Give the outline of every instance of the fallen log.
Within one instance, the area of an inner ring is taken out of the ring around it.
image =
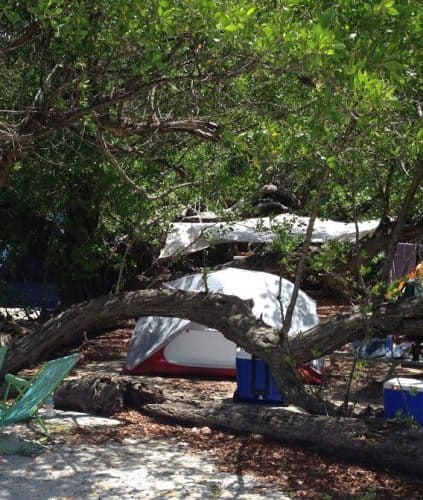
[[[7,373],[16,373],[22,368],[34,365],[51,353],[81,339],[86,333],[103,332],[127,319],[150,315],[180,317],[203,324],[221,331],[228,339],[271,364],[269,355],[272,351],[276,351],[276,358],[283,357],[283,352],[278,348],[280,336],[278,330],[269,327],[251,313],[251,304],[236,297],[216,294],[206,294],[177,290],[140,290],[104,296],[76,305],[48,321],[38,329],[31,333],[14,339],[8,350],[0,375]],[[373,331],[386,335],[398,332],[423,337],[423,297],[391,304],[383,304],[373,312],[368,313],[355,309],[320,324],[290,340],[290,352],[294,360],[299,363],[307,362],[315,358],[318,351],[320,357],[355,339],[364,337]]]
[[[18,372],[21,368],[34,365],[49,354],[82,337],[87,333],[114,325],[126,319],[141,316],[166,316],[182,318],[197,322],[222,332],[225,337],[265,361],[271,369],[277,385],[284,395],[286,401],[316,413],[325,413],[329,408],[320,399],[307,394],[295,373],[292,362],[303,363],[330,353],[344,344],[375,332],[386,335],[398,332],[408,333],[407,324],[411,322],[414,336],[423,336],[423,297],[392,304],[382,304],[372,311],[367,312],[356,308],[349,313],[341,315],[314,327],[290,340],[289,347],[281,339],[280,330],[270,327],[253,315],[251,301],[228,295],[191,292],[179,290],[139,290],[100,297],[73,307],[48,321],[33,333],[20,338],[10,346],[0,374]]]
[[[206,426],[235,431],[261,434],[274,440],[326,454],[331,456],[381,468],[386,467],[404,472],[423,475],[423,429],[408,425],[404,422],[390,421],[383,419],[374,419],[368,420],[353,418],[320,416],[296,413],[282,407],[266,407],[255,405],[234,404],[229,402],[215,403],[205,403],[199,402],[194,404],[179,403],[147,404],[140,410],[150,416],[163,417],[197,426]]]
[[[135,380],[129,377],[123,377],[119,375],[103,375],[98,375],[70,378],[65,380],[54,396],[55,407],[59,409],[66,410],[80,411],[99,415],[108,416],[120,411],[125,408],[133,408],[138,409],[143,405],[149,403],[162,403],[165,399],[163,392],[158,386]]]

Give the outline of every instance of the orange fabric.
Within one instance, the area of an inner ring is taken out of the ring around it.
[[[423,282],[423,260],[418,263],[415,269],[414,269],[405,276],[405,279],[401,280],[398,285],[397,288],[400,292],[402,292],[406,284],[409,280],[417,278]],[[386,301],[387,300],[391,300],[392,298],[392,293],[388,292],[385,296]]]
[[[398,288],[399,291],[402,291],[407,281],[413,279],[418,278],[423,281],[423,261],[421,261],[416,267],[416,268],[406,275],[406,279],[403,280],[399,283]]]

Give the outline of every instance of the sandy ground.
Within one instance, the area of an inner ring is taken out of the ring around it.
[[[6,500],[82,499],[191,498],[249,498],[254,499],[265,498],[286,499],[282,492],[274,490],[250,477],[239,477],[235,474],[217,472],[213,463],[204,456],[188,454],[184,443],[166,440],[125,440],[121,443],[115,443],[98,446],[89,445],[74,447],[66,446],[33,458],[13,456],[1,465],[0,474],[2,491],[0,498]]]
[[[71,445],[58,442],[38,449],[33,456],[9,455],[0,457],[0,500],[26,500],[139,499],[185,498],[194,499],[223,498],[256,499],[264,498],[275,499],[288,499],[282,492],[248,475],[218,471],[213,460],[206,452],[193,454],[189,452],[187,443],[175,437],[149,438],[145,437],[140,439],[124,439],[120,442],[93,444],[83,443]],[[47,419],[55,435],[68,432],[75,427],[98,427],[98,432],[103,432],[105,426],[120,425],[118,420],[93,417],[72,412],[57,412],[59,418]],[[34,431],[30,427],[19,425],[8,428],[8,434],[25,435],[28,440]]]
[[[81,420],[69,416],[72,424],[61,422],[55,424],[53,445],[35,457],[9,456],[0,461],[0,500],[22,499],[62,499],[73,500],[87,498],[110,499],[125,498],[285,498],[284,494],[292,498],[340,499],[351,498],[358,499],[423,498],[423,478],[408,477],[388,471],[365,467],[250,436],[238,436],[213,430],[203,434],[197,429],[159,422],[132,410],[126,410],[115,416],[126,421],[125,425],[107,427],[99,421],[85,431]],[[73,373],[73,377],[103,372],[119,374],[123,365],[125,352],[132,333],[133,323],[128,323],[126,328],[119,329],[85,343],[77,349],[83,354],[84,361]],[[383,381],[395,375],[416,377],[423,376],[421,371],[379,362],[372,362],[358,367],[353,377],[350,401],[358,412],[370,405],[379,412],[382,407]],[[235,389],[235,381],[215,381],[209,380],[150,377],[150,381],[158,384],[164,392],[181,398],[218,399],[230,397]],[[338,353],[326,361],[329,369],[324,390],[332,399],[342,403],[351,372],[352,358],[348,351]],[[318,311],[322,318],[331,316],[339,307],[323,305]],[[15,428],[16,435],[31,438],[32,433],[25,428]],[[29,377],[34,370],[26,370]]]

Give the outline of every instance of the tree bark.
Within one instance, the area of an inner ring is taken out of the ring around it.
[[[291,342],[290,347],[292,358],[301,363],[309,361],[314,358],[328,354],[347,343],[370,334],[385,336],[391,334],[401,334],[419,337],[423,337],[423,297],[410,300],[405,300],[390,304],[384,303],[374,311],[366,313],[356,307],[297,336]]]
[[[151,416],[164,417],[198,426],[208,426],[263,435],[275,440],[344,459],[352,459],[357,462],[392,468],[398,470],[419,475],[423,474],[423,434],[420,429],[407,428],[403,422],[399,423],[378,419],[367,421],[355,418],[318,416],[296,413],[284,408],[266,407],[225,403],[214,403],[209,402],[194,404],[178,403],[146,404],[141,411]]]
[[[55,406],[59,409],[79,411],[109,416],[126,408],[133,408],[138,409],[142,406],[149,403],[163,403],[165,399],[161,389],[145,380],[140,381],[130,377],[103,374],[86,377],[76,377],[65,380],[55,394],[54,399]]]
[[[133,136],[143,136],[147,134],[155,132],[166,133],[185,132],[199,137],[206,140],[214,141],[218,140],[219,129],[217,124],[206,118],[187,118],[178,120],[167,120],[135,123],[122,125],[118,123],[114,123],[105,119],[97,120],[99,127],[111,133],[117,137],[123,138]]]
[[[384,304],[374,311],[366,313],[354,308],[351,314],[346,313],[317,326],[291,340],[290,345],[290,357],[279,343],[279,331],[269,327],[251,313],[251,303],[234,296],[169,290],[143,290],[104,296],[76,305],[51,319],[34,332],[16,340],[10,347],[1,373],[16,372],[24,367],[37,363],[58,349],[82,339],[84,333],[102,332],[113,327],[126,319],[149,315],[179,317],[191,320],[218,330],[238,345],[267,362],[270,367],[278,385],[289,403],[298,404],[297,395],[286,379],[282,376],[284,363],[293,362],[305,362],[330,352],[354,339],[363,337],[372,332],[387,334],[397,332],[408,332],[412,327],[414,336],[423,337],[423,297],[392,304]]]

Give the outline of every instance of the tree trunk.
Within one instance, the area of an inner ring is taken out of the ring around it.
[[[250,301],[245,301],[233,296],[169,290],[143,290],[105,296],[77,305],[46,322],[40,329],[16,341],[9,350],[1,373],[13,372],[44,359],[54,351],[80,339],[84,333],[105,331],[123,320],[143,316],[167,316],[185,318],[221,331],[227,338],[263,360],[270,366],[279,388],[284,393],[286,401],[316,411],[315,400],[297,393],[289,377],[282,377],[283,371],[293,362],[305,362],[328,353],[354,339],[363,337],[372,332],[387,334],[397,332],[408,333],[409,324],[415,329],[412,333],[417,336],[423,336],[423,297],[393,304],[384,304],[373,312],[365,313],[358,310],[340,316],[321,324],[291,340],[289,354],[280,343],[279,331],[269,327],[252,315]]]
[[[403,422],[399,423],[378,419],[367,421],[355,418],[327,417],[296,413],[281,407],[261,407],[257,405],[245,405],[226,403],[214,403],[208,402],[194,404],[178,403],[148,404],[142,408],[142,412],[152,416],[164,417],[198,426],[208,426],[263,435],[272,439],[344,459],[352,459],[356,462],[373,464],[419,475],[423,475],[423,434],[420,429],[406,428]]]
[[[55,405],[58,409],[79,411],[108,416],[120,411],[125,408],[133,408],[138,409],[142,406],[149,403],[162,403],[165,399],[162,390],[158,387],[146,380],[135,380],[129,377],[112,375],[101,374],[82,378],[78,377],[65,380],[54,396],[54,401]]]
[[[314,358],[329,354],[339,347],[356,339],[362,338],[370,334],[385,336],[391,334],[401,334],[409,336],[423,337],[423,297],[410,300],[405,300],[390,304],[385,303],[372,312],[366,313],[356,307],[299,335],[291,341],[290,350],[293,359],[300,363],[307,362]]]

